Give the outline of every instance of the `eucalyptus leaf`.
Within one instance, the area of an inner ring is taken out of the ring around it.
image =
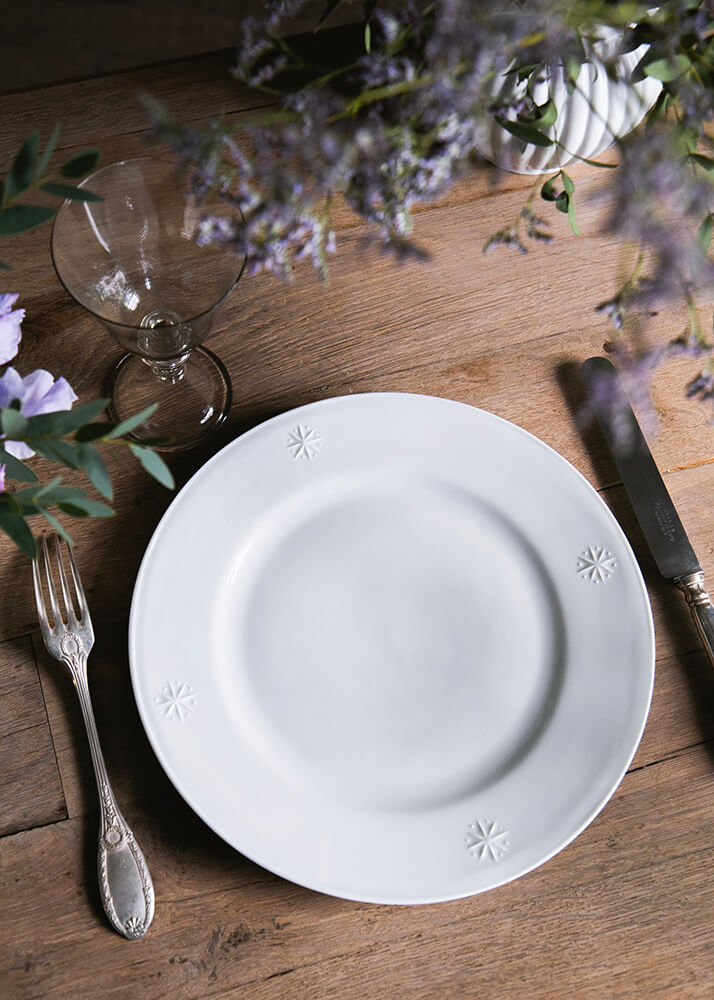
[[[0,427],[8,439],[13,440],[22,439],[27,429],[28,420],[17,409],[9,407],[0,411]]]
[[[115,425],[109,422],[93,422],[80,427],[74,435],[75,441],[80,443],[93,441],[100,439],[105,438],[107,434],[114,430]]]
[[[4,465],[6,476],[16,481],[31,483],[37,482],[37,477],[33,470],[28,467],[25,463],[21,461],[0,446],[0,465]]]
[[[158,408],[158,404],[153,404],[143,410],[119,423],[109,432],[105,436],[105,440],[111,440],[122,437],[144,423]]]
[[[61,482],[61,477],[56,477],[48,483],[34,485],[15,492],[14,496],[19,500],[32,499],[51,490]]]
[[[74,432],[91,421],[106,409],[109,401],[105,399],[97,399],[81,405],[71,410],[62,410],[30,417],[27,421],[27,436],[34,439],[46,437],[60,437]]]
[[[65,199],[84,202],[100,202],[103,200],[101,196],[97,195],[90,191],[75,186],[52,182],[46,182],[41,185],[41,189],[45,192]]]
[[[32,532],[23,516],[4,508],[0,508],[0,527],[21,550],[33,560],[37,554],[37,546]]]
[[[35,205],[14,205],[0,210],[0,236],[11,235],[31,230],[51,220],[56,214],[56,209]]]
[[[86,518],[90,516],[88,512],[85,509],[78,507],[71,503],[67,502],[58,503],[57,505],[60,510],[70,516],[77,518]]]
[[[77,449],[81,469],[100,493],[108,500],[113,500],[113,489],[110,476],[105,463],[99,451],[90,443],[80,443]]]
[[[31,438],[27,438],[28,444],[41,455],[51,461],[76,469],[80,468],[80,460],[78,450],[75,446],[67,442],[59,440],[44,440],[36,441]]]
[[[76,517],[83,517],[87,516],[100,518],[110,517],[114,515],[112,508],[105,504],[85,498],[74,498],[68,502],[63,501],[56,504],[59,509]]]
[[[4,196],[6,200],[11,200],[28,188],[34,179],[39,139],[38,132],[33,132],[25,141],[21,147],[5,179],[5,185]]]
[[[173,476],[169,468],[160,456],[155,452],[145,447],[132,443],[129,446],[132,452],[139,460],[143,468],[155,479],[160,483],[169,489],[173,489],[175,485]]]
[[[67,178],[79,178],[89,173],[98,164],[100,157],[99,149],[91,148],[76,154],[63,164],[60,170],[61,176]]]
[[[60,132],[60,126],[58,123],[55,127],[48,143],[39,159],[36,169],[36,177],[41,177],[45,172],[55,148]]]
[[[44,517],[52,527],[54,531],[64,539],[70,546],[74,545],[73,540],[56,517],[48,511],[46,507],[39,505],[37,507],[37,513]]]

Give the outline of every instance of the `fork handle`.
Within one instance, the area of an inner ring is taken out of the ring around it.
[[[152,921],[154,910],[154,888],[144,857],[131,830],[118,807],[109,780],[99,740],[87,681],[86,666],[86,654],[79,650],[64,659],[70,669],[81,707],[88,738],[97,786],[100,811],[100,822],[98,846],[98,878],[102,904],[109,920],[116,931],[128,939],[142,938]]]

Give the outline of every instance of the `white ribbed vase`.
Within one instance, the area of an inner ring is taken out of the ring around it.
[[[524,142],[506,131],[495,120],[484,143],[483,154],[503,169],[519,173],[533,174],[551,172],[578,158],[593,159],[637,126],[656,100],[661,88],[660,81],[648,78],[634,84],[629,82],[630,74],[647,49],[644,45],[619,57],[617,79],[610,77],[598,54],[606,43],[605,39],[592,47],[585,45],[590,60],[582,65],[575,89],[568,93],[564,68],[550,70],[532,89],[532,97],[540,107],[552,97],[558,111],[555,124],[543,132],[560,143],[546,148]],[[525,93],[526,83],[518,83],[515,73],[500,76],[494,90],[495,97],[505,99],[520,96]]]

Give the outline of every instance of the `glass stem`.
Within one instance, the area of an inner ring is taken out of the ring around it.
[[[160,381],[166,383],[175,384],[181,381],[184,376],[185,365],[190,355],[189,351],[177,358],[160,361],[144,359],[145,363],[149,365],[155,377]]]

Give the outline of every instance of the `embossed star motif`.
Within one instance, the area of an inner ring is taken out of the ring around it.
[[[304,425],[298,425],[289,435],[287,446],[291,451],[295,459],[301,458],[305,458],[311,461],[316,457],[322,446],[323,439],[318,435],[316,431]]]
[[[181,682],[176,681],[165,684],[159,695],[155,700],[166,719],[171,719],[183,722],[192,714],[196,704],[196,700],[191,686]]]
[[[467,832],[466,841],[467,848],[473,856],[477,857],[482,861],[499,861],[509,848],[508,832],[500,827],[496,821],[478,820],[470,825]]]
[[[615,571],[617,564],[616,560],[612,553],[604,547],[591,546],[579,557],[577,571],[581,577],[594,583],[605,582]]]

